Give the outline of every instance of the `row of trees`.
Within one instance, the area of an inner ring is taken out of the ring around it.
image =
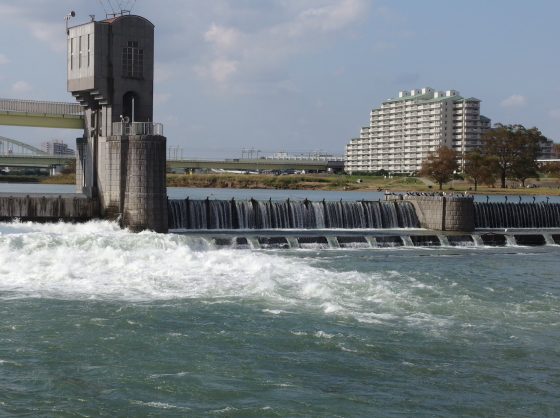
[[[503,189],[506,185],[506,179],[511,178],[520,181],[523,187],[528,178],[538,177],[538,167],[536,159],[541,155],[541,142],[548,141],[536,127],[528,129],[520,125],[503,125],[498,123],[481,137],[482,147],[472,151],[464,156],[463,167],[463,172],[471,178],[477,191],[477,185],[483,183],[490,184],[499,179]],[[429,152],[427,160],[423,162],[419,175],[431,177],[438,182],[440,191],[443,184],[451,180],[460,167],[458,159],[460,153],[443,146],[433,152]],[[544,169],[551,173],[555,171],[560,174],[560,163],[550,163]],[[560,146],[555,144],[553,151],[560,155]]]

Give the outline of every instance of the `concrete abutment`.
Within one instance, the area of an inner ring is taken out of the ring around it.
[[[411,202],[414,207],[422,228],[445,231],[457,231],[472,232],[475,228],[475,213],[473,197],[435,196],[386,195],[384,200],[401,200]]]

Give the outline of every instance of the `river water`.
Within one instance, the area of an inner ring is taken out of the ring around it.
[[[559,246],[527,247],[456,247],[379,249],[217,250],[201,243],[201,238],[186,234],[128,233],[110,222],[100,221],[80,225],[60,224],[0,223],[0,416],[5,417],[373,417],[555,417],[559,415],[560,379],[560,323]],[[307,198],[306,192],[188,190],[190,198],[205,198],[208,191],[221,198],[286,199],[286,193]],[[311,200],[338,198],[348,192],[315,193]],[[58,186],[47,189],[55,193],[66,192]]]

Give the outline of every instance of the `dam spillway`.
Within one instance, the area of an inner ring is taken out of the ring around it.
[[[436,221],[431,223],[438,224],[440,214],[430,208],[417,206],[413,200],[361,201],[352,202],[342,201],[271,201],[258,201],[253,199],[245,201],[227,200],[196,200],[188,199],[168,201],[169,229],[203,230],[268,229],[386,229],[427,227],[419,220],[435,215]],[[474,218],[474,229],[495,229],[512,228],[527,229],[560,228],[560,203],[501,203],[493,202],[487,203],[473,202],[468,213],[451,213],[460,218]]]
[[[363,201],[351,202],[339,201],[335,202],[329,201],[312,202],[307,200],[301,201],[264,201],[250,200],[246,201],[224,200],[185,200],[169,200],[169,229],[206,230],[260,229],[374,229],[419,228],[420,224],[413,206],[410,202],[398,201]]]
[[[508,203],[488,202],[490,203],[474,202],[475,223],[475,227],[487,229],[518,228],[530,228],[534,229],[543,228],[560,228],[560,203],[547,203],[543,202],[529,203]]]

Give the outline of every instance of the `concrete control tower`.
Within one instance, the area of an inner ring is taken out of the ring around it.
[[[168,232],[166,184],[166,139],[163,135],[163,126],[153,122],[154,24],[139,16],[122,13],[102,21],[93,21],[68,29],[67,88],[85,109],[85,130],[83,138],[77,139],[77,193],[85,193],[89,197],[99,197],[101,216],[114,219],[120,215],[123,225],[135,231],[149,229],[159,232]]]

